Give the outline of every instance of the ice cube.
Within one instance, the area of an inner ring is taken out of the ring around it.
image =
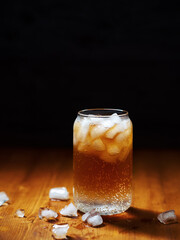
[[[77,212],[77,208],[72,204],[74,203],[70,203],[70,204],[66,206],[62,209],[61,208],[60,214],[64,216],[73,217],[77,217],[78,216]]]
[[[112,122],[110,118],[105,118],[101,121],[101,125],[105,128],[107,129],[105,130],[107,130],[113,126],[114,124],[113,120]]]
[[[121,119],[118,115],[119,114],[116,113],[112,114],[109,118],[109,119],[112,123],[113,121],[113,124],[116,124],[121,123],[122,120]]]
[[[107,146],[107,150],[108,154],[114,156],[112,155],[116,155],[120,153],[120,149],[117,145],[112,143],[113,144],[108,144]]]
[[[90,215],[92,216],[97,213],[95,209],[91,209],[93,210],[89,211],[82,215],[82,221],[84,221],[85,222]]]
[[[89,130],[90,123],[90,119],[88,118],[84,118],[80,121],[80,125],[79,129],[77,133],[77,140],[83,142],[85,140]]]
[[[126,136],[125,132],[122,132],[120,133],[116,136],[115,141],[118,143],[122,143],[122,142],[126,137]]]
[[[78,141],[77,137],[80,126],[80,123],[77,119],[74,123],[73,130],[73,143],[75,146],[78,142]]]
[[[48,208],[40,208],[39,211],[39,218],[42,219],[44,218],[48,220],[55,220],[58,216],[58,214],[54,211]]]
[[[106,134],[105,133],[106,138],[113,139],[114,138],[117,133],[118,135],[118,133],[123,131],[122,125],[120,124],[115,124],[112,128],[108,130]]]
[[[113,118],[109,117],[107,118],[101,118],[101,122],[100,120],[99,124],[95,125],[91,130],[90,134],[92,139],[94,139],[104,134],[107,130],[111,128],[115,125],[117,121],[112,119]]]
[[[88,149],[91,143],[88,138],[85,142],[79,142],[77,148],[79,152],[87,152]]]
[[[19,218],[23,218],[25,215],[25,210],[23,209],[17,209],[15,213],[17,217],[18,216]]]
[[[78,142],[77,138],[75,134],[73,134],[73,145],[75,146]]]
[[[86,222],[90,225],[94,227],[101,225],[103,222],[103,220],[99,213],[97,213],[94,209],[86,213],[82,216],[82,220]]]
[[[88,115],[90,121],[92,125],[100,124],[102,122],[102,118],[100,117],[96,117],[95,115],[89,114],[91,115]]]
[[[82,221],[85,222],[90,215],[90,212],[86,212],[86,213],[82,215]]]
[[[69,198],[69,193],[66,188],[67,187],[58,187],[54,188],[51,188],[49,192],[49,198],[52,200],[68,200]]]
[[[100,126],[100,129],[102,126],[102,131],[112,127],[114,124],[114,123],[111,119],[110,117],[103,117],[105,118],[101,117],[95,118],[96,117],[92,118],[94,117],[90,118],[91,124],[91,125],[95,125]]]
[[[95,149],[97,151],[101,151],[105,150],[105,146],[103,142],[100,138],[96,139],[92,142],[92,146],[94,150]]]
[[[131,123],[130,119],[125,119],[127,120],[123,120],[122,119],[121,124],[122,131],[124,131],[129,128],[131,127]]]
[[[5,202],[9,201],[9,198],[6,193],[2,191],[1,193],[0,191],[0,206],[2,206]]]
[[[66,235],[69,228],[69,225],[67,224],[54,224],[52,228],[53,237],[56,239],[66,239]]]
[[[121,161],[122,162],[126,160],[131,149],[131,148],[123,146],[121,149],[119,156],[119,161]]]
[[[108,128],[103,125],[104,124],[101,124],[93,126],[90,132],[90,135],[92,139],[94,139],[99,137],[106,132]]]
[[[102,217],[98,214],[97,214],[93,216],[89,216],[87,219],[87,223],[94,227],[101,225],[103,222],[103,221]]]
[[[157,218],[160,222],[164,224],[168,224],[177,223],[177,218],[175,214],[175,211],[173,210],[168,210],[170,211],[166,211],[161,213],[157,216]]]
[[[120,133],[116,136],[115,141],[119,143],[123,143],[121,142],[127,139],[127,138],[131,139],[130,138],[132,139],[131,134],[131,129],[129,128],[123,132]]]

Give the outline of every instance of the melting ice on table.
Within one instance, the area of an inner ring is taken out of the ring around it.
[[[66,235],[69,228],[69,225],[67,224],[54,224],[52,228],[53,237],[56,239],[66,239]]]
[[[168,210],[170,211],[166,211],[161,213],[157,216],[157,218],[161,223],[166,224],[177,223],[177,216],[175,215],[175,211],[173,210]]]
[[[52,200],[68,200],[69,198],[69,193],[66,188],[67,187],[58,187],[54,188],[51,188],[49,192],[49,198]]]
[[[58,216],[58,214],[54,211],[48,208],[43,208],[43,207],[39,209],[39,218],[42,219],[44,218],[48,220],[55,220]]]
[[[97,213],[94,209],[86,213],[82,216],[82,221],[86,222],[90,225],[94,227],[101,225],[103,222],[103,220],[99,213]]]
[[[2,206],[5,202],[9,201],[9,197],[7,195],[3,190],[1,193],[0,191],[0,206]]]
[[[78,215],[77,212],[77,208],[72,204],[74,203],[70,203],[70,204],[66,206],[62,209],[61,208],[60,214],[64,216],[75,217],[79,216]]]
[[[16,216],[20,218],[26,217],[25,216],[25,210],[23,209],[17,209],[15,213]]]

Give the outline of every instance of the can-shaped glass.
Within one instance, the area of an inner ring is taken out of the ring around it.
[[[133,127],[127,111],[119,109],[99,108],[94,109],[87,109],[79,111],[74,122],[73,131],[73,185],[73,196],[75,205],[80,211],[85,212],[94,209],[102,215],[111,215],[120,213],[125,211],[130,207],[132,199],[132,174],[133,152]]]

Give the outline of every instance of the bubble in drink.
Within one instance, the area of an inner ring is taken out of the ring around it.
[[[74,189],[74,202],[77,208],[83,212],[91,211],[93,208],[102,215],[105,214],[116,214],[125,211],[131,205],[132,185],[132,123],[128,116],[128,112],[121,110],[111,110],[99,109],[97,110],[87,110],[79,112],[78,116],[74,122],[73,147]]]

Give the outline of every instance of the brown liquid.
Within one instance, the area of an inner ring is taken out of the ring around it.
[[[126,160],[122,162],[121,161],[111,162],[113,163],[104,161],[96,155],[78,152],[75,148],[74,153],[74,186],[75,190],[78,194],[78,198],[83,200],[85,197],[93,202],[100,202],[104,201],[111,202],[117,199],[123,199],[127,197],[127,195],[131,193],[132,171],[132,152],[131,150]]]

